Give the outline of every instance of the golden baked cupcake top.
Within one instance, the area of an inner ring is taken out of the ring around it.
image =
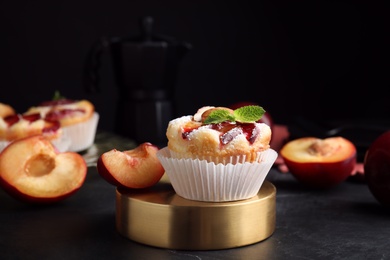
[[[261,106],[248,106],[239,108],[234,110],[224,107],[205,106],[201,108],[192,116],[185,116],[171,120],[168,125],[166,134],[168,139],[168,147],[175,157],[188,158],[198,158],[213,161],[232,156],[245,156],[245,161],[252,162],[258,158],[258,153],[268,149],[271,138],[271,128],[266,124],[257,122],[263,115],[265,111]]]
[[[53,100],[43,102],[36,106],[30,108],[23,114],[27,115],[31,114],[40,113],[42,117],[46,119],[51,121],[58,120],[63,127],[79,123],[84,122],[92,117],[95,110],[94,105],[90,101],[86,100],[75,100],[69,99],[62,97],[57,93],[53,99]]]

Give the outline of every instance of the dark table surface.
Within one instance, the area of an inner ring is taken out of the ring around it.
[[[118,233],[115,226],[115,187],[109,184],[100,177],[96,169],[96,159],[99,154],[113,148],[125,149],[134,147],[134,142],[106,133],[97,133],[96,144],[82,154],[89,165],[87,178],[82,188],[71,197],[59,203],[48,206],[33,206],[17,201],[0,190],[0,259],[201,259],[205,260],[226,259],[390,259],[390,211],[379,204],[370,192],[365,183],[348,180],[330,190],[313,190],[303,187],[288,173],[282,174],[275,169],[271,170],[267,178],[276,188],[276,227],[274,233],[267,239],[255,244],[237,248],[207,251],[186,251],[156,248],[134,242]]]

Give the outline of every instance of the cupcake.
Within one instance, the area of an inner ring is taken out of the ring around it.
[[[28,115],[14,114],[5,117],[0,119],[0,151],[4,149],[10,142],[23,138],[35,135],[42,135],[52,142],[55,147],[60,151],[65,151],[69,148],[70,142],[63,134],[59,121],[55,121],[47,120],[41,117],[40,113],[33,113]]]
[[[48,120],[58,120],[65,136],[66,136],[71,140],[69,151],[79,152],[88,149],[94,142],[99,119],[99,115],[95,110],[94,106],[89,100],[74,100],[61,97],[54,100],[43,102],[37,106],[29,108],[25,115],[36,113],[40,113],[42,117]]]
[[[277,152],[270,148],[271,130],[269,125],[257,122],[265,112],[261,106],[246,106],[234,110],[224,107],[205,106],[201,108],[192,116],[184,116],[171,120],[168,125],[166,133],[168,141],[167,147],[163,148],[158,152],[158,156],[171,182],[174,189],[178,195],[191,200],[215,202],[232,201],[247,199],[253,197],[258,193],[265,178],[276,159]]]

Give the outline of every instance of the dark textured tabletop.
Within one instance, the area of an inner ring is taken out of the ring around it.
[[[276,188],[276,227],[274,233],[264,241],[244,247],[220,250],[204,251],[185,251],[156,248],[131,241],[117,232],[115,225],[115,187],[109,184],[100,177],[96,169],[96,160],[99,154],[112,148],[125,149],[134,147],[134,142],[106,133],[98,133],[95,146],[82,153],[89,165],[87,178],[82,188],[71,197],[59,203],[47,206],[33,206],[17,201],[0,190],[0,259],[201,259],[205,260],[226,259],[390,259],[390,211],[379,204],[370,192],[365,183],[349,180],[329,190],[313,190],[303,187],[288,173],[281,173],[272,168],[267,178]]]

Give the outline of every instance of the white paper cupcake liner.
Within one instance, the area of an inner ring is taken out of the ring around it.
[[[172,157],[169,149],[166,147],[159,150],[157,155],[167,174],[176,193],[180,196],[187,199],[192,200],[210,202],[219,202],[234,201],[252,198],[258,193],[270,169],[274,163],[277,157],[277,152],[272,149],[267,149],[266,151],[259,153],[259,161],[252,163],[247,162],[243,163],[238,163],[216,164],[205,160],[180,158],[180,159]]]
[[[93,145],[95,137],[99,119],[99,115],[96,111],[93,115],[88,121],[69,126],[63,127],[63,132],[66,136],[70,138],[71,142],[68,151],[79,152],[87,149]]]
[[[51,140],[51,143],[56,147],[59,152],[64,152],[68,151],[71,144],[71,139],[63,133],[60,138],[53,140]]]

